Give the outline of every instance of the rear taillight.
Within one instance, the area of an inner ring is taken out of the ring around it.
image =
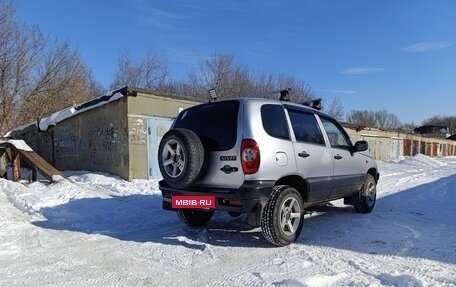
[[[241,149],[241,158],[242,166],[244,174],[252,174],[256,173],[259,169],[260,163],[260,151],[258,146],[255,140],[251,139],[244,139],[242,140]]]

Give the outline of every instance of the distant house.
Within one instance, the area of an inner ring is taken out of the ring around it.
[[[171,125],[173,120],[181,110],[200,103],[196,100],[183,97],[162,94],[135,88],[125,87],[109,94],[79,105],[62,110],[40,120],[36,123],[16,129],[10,133],[11,137],[25,140],[29,146],[59,170],[85,170],[112,173],[128,180],[136,178],[143,179],[152,179],[161,177],[158,167],[158,146],[161,138]]]
[[[447,138],[450,134],[449,135],[449,130],[447,126],[433,125],[425,125],[415,128],[414,131],[415,133],[429,137],[443,138]]]

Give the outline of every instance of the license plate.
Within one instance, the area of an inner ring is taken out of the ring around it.
[[[175,209],[215,209],[215,196],[172,196],[172,208]]]

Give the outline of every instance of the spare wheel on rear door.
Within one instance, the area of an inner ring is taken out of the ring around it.
[[[163,137],[160,143],[158,153],[158,158],[160,171],[164,179],[171,187],[180,189],[189,187],[197,180],[204,166],[205,154],[204,148],[198,136],[192,131],[188,129],[176,128],[168,131]]]

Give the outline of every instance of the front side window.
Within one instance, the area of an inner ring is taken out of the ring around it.
[[[323,117],[320,117],[321,120],[324,128],[328,136],[331,147],[336,148],[342,148],[347,149],[351,146],[351,142],[348,136],[341,126],[335,121],[331,119]]]
[[[295,110],[288,110],[289,115],[295,136],[297,141],[311,143],[315,144],[324,145],[324,140],[315,117],[313,114]]]

